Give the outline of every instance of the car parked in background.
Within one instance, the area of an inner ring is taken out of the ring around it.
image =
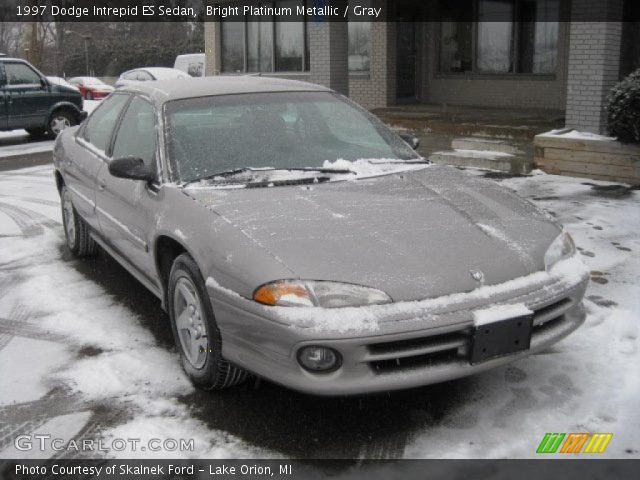
[[[63,223],[68,249],[78,256],[93,254],[99,244],[161,300],[169,315],[182,366],[194,384],[209,391],[240,383],[249,372],[294,389],[322,395],[358,394],[414,387],[479,373],[547,349],[580,326],[586,320],[582,300],[590,276],[570,237],[552,217],[497,183],[445,166],[431,164],[377,118],[342,95],[319,85],[275,78],[218,77],[138,83],[118,90],[101,103],[81,127],[63,132],[54,148],[55,178],[61,197]]]
[[[197,53],[195,54],[185,54],[177,56],[174,63],[174,68],[181,70],[193,77],[202,77],[205,73],[205,53]]]
[[[83,110],[83,98],[77,90],[48,80],[42,73],[25,60],[3,56],[0,60],[0,130],[24,129],[31,135],[42,135],[46,133],[56,136],[67,127],[80,123],[87,114]]]
[[[81,76],[83,77],[74,77],[68,80],[69,82],[77,87],[81,93],[84,99],[90,100],[97,99],[101,99],[106,97],[115,90],[114,87],[107,84],[101,80],[95,77]]]
[[[157,67],[144,67],[146,68],[141,68],[130,70],[121,74],[117,81],[115,83],[115,87],[118,88],[135,83],[142,82],[169,79],[187,79],[191,77],[184,72],[175,68]]]
[[[46,78],[50,83],[63,86],[74,89],[74,90],[79,92],[80,91],[78,87],[70,83],[65,79],[61,77],[53,76],[47,76]]]

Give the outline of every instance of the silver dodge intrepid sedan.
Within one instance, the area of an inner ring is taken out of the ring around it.
[[[511,362],[549,347],[577,328],[586,317],[581,303],[589,273],[577,257],[571,237],[546,214],[494,182],[447,167],[433,165],[415,152],[416,138],[398,136],[368,112],[337,93],[318,85],[278,79],[236,76],[162,81],[126,87],[110,95],[80,127],[66,129],[55,142],[54,163],[68,248],[78,256],[94,254],[99,245],[160,299],[169,316],[181,362],[192,382],[203,389],[219,389],[239,383],[250,373],[297,390],[322,395],[357,394],[414,387],[469,375]]]

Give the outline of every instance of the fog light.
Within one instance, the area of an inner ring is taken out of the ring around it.
[[[308,346],[299,350],[298,355],[298,360],[302,367],[312,372],[327,372],[337,369],[340,365],[340,357],[339,353],[327,347],[315,346]]]

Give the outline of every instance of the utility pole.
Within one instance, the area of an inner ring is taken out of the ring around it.
[[[88,42],[93,38],[90,36],[81,34],[75,31],[69,30],[65,30],[66,35],[67,34],[74,34],[80,37],[84,40],[85,65],[86,69],[86,75],[89,76],[90,74],[89,61],[88,46]]]

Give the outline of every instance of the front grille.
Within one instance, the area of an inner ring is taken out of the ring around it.
[[[432,367],[459,362],[468,363],[473,330],[469,325],[463,325],[457,330],[434,335],[370,344],[366,346],[367,352],[367,362],[376,374],[383,374]],[[557,301],[534,310],[532,338],[556,327],[564,320],[564,312],[568,309],[572,302],[568,297]]]
[[[379,374],[392,373],[399,371],[424,368],[451,363],[461,359],[456,350],[448,350],[429,354],[400,358],[376,361],[369,363],[374,371]]]

